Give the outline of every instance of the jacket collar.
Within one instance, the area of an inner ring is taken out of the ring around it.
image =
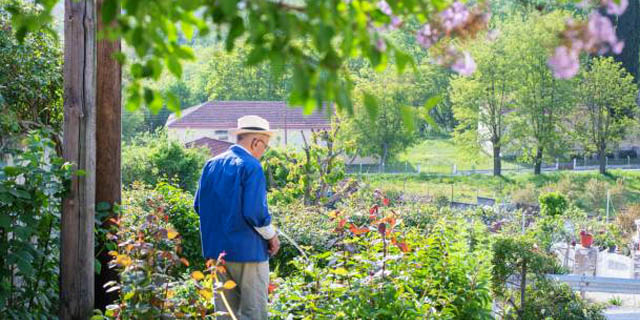
[[[235,144],[231,146],[230,149],[237,153],[246,155],[247,156],[253,157],[253,156],[247,149],[242,146],[238,144]]]

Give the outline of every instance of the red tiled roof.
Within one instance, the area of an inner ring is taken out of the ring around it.
[[[186,144],[187,147],[205,147],[209,149],[211,153],[211,156],[216,156],[226,151],[233,143],[225,141],[214,139],[207,137],[203,137],[193,141]]]
[[[183,110],[180,119],[172,114],[167,121],[167,127],[172,128],[197,128],[220,129],[231,129],[237,127],[237,119],[243,116],[250,115],[257,115],[264,118],[269,121],[272,129],[280,129],[284,128],[293,129],[319,129],[330,128],[330,121],[325,110],[315,111],[311,115],[305,116],[301,108],[289,108],[284,101],[211,101],[206,103]]]

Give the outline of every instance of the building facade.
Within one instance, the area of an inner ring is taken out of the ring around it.
[[[271,142],[271,145],[292,147],[300,150],[304,145],[303,134],[308,142],[313,131],[331,130],[331,113],[326,110],[319,110],[309,115],[304,115],[302,109],[287,106],[285,102],[279,101],[211,101],[183,110],[179,118],[175,113],[169,117],[166,124],[169,137],[188,145],[208,146],[214,156],[223,145],[235,143],[235,138],[229,132],[237,127],[237,120],[241,117],[248,115],[255,115],[265,118],[270,124],[272,130],[278,133]]]

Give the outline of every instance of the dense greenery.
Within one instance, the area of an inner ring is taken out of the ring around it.
[[[9,4],[20,5],[21,9],[30,12],[37,12],[33,5],[26,5],[16,1],[0,0],[0,65],[2,69],[0,76],[0,129],[0,148],[7,144],[11,143],[10,138],[16,135],[24,135],[32,129],[47,129],[47,131],[58,145],[62,125],[62,51],[58,40],[48,33],[40,32],[31,34],[20,44],[15,37],[15,31],[11,26],[9,14],[7,8]],[[58,146],[58,152],[61,153],[61,146]]]
[[[41,133],[33,132],[23,141],[23,149],[5,150],[14,164],[4,165],[0,171],[0,256],[0,314],[9,319],[48,319],[56,316],[58,308],[58,278],[60,247],[60,215],[65,187],[72,174],[71,166],[55,155],[55,144]]]
[[[123,184],[126,188],[136,181],[149,185],[157,185],[161,180],[176,184],[185,190],[195,192],[202,167],[209,156],[209,150],[197,148],[187,148],[179,142],[168,138],[166,131],[159,130],[152,134],[144,134],[123,147],[122,154],[122,176]]]

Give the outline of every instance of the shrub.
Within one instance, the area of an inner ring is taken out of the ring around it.
[[[153,191],[137,189],[127,195],[135,197],[133,203],[131,198],[125,198],[124,210],[115,222],[118,232],[109,236],[110,240],[117,241],[117,250],[108,252],[113,258],[109,266],[118,270],[119,280],[110,282],[104,286],[107,291],[119,291],[119,297],[115,304],[108,306],[104,316],[100,311],[91,319],[162,319],[189,318],[216,319],[211,298],[220,290],[233,288],[234,283],[218,284],[216,270],[222,267],[222,258],[216,263],[210,262],[205,273],[196,270],[191,273],[180,272],[182,266],[190,267],[190,262],[182,255],[182,237],[170,222],[171,207],[159,192],[177,192],[169,186],[161,186],[161,191]],[[182,202],[181,198],[177,200],[172,196],[168,202]]]
[[[208,150],[197,148],[187,148],[177,141],[168,139],[166,131],[158,131],[153,134],[144,134],[140,136],[131,143],[123,146],[122,155],[122,178],[124,187],[129,187],[133,182],[138,181],[148,185],[156,185],[163,181],[178,185],[183,189],[191,192],[195,192],[202,168],[208,156]]]
[[[124,190],[123,197],[127,214],[141,215],[151,210],[158,210],[164,213],[163,217],[180,235],[178,245],[176,251],[189,261],[191,269],[202,270],[205,266],[205,262],[202,255],[200,231],[199,226],[199,217],[193,209],[193,196],[179,188],[164,182],[162,182],[153,189],[138,183],[134,183],[129,190]],[[176,265],[174,274],[188,271],[185,265]],[[150,199],[157,207],[155,209],[149,206]]]
[[[478,239],[486,236],[486,231],[478,232],[459,219],[438,221],[428,237],[414,228],[398,230],[401,217],[389,209],[374,206],[367,214],[367,224],[359,225],[360,217],[354,217],[348,212],[332,212],[331,217],[336,241],[332,250],[305,258],[300,256],[293,261],[296,271],[287,279],[278,279],[279,285],[273,297],[271,314],[274,319],[300,319],[312,314],[322,318],[327,317],[339,319],[414,319],[418,318],[475,319],[490,319],[491,301],[489,286],[489,259],[486,242]]]
[[[544,194],[539,197],[539,202],[542,215],[547,216],[554,216],[561,215],[567,210],[568,204],[567,199],[562,195],[553,191],[548,193]]]
[[[308,205],[316,205],[320,203],[332,194],[336,192],[335,188],[338,182],[345,178],[345,167],[344,162],[339,156],[342,151],[334,149],[334,137],[331,133],[324,131],[314,132],[309,145],[301,152],[290,150],[283,150],[271,149],[261,158],[270,194],[269,200],[270,204],[291,203],[299,198],[303,198],[304,203]]]
[[[12,155],[13,164],[3,167],[0,176],[0,217],[0,271],[0,314],[10,319],[28,319],[53,318],[57,313],[59,291],[58,282],[60,220],[62,202],[65,186],[72,174],[71,166],[55,155],[53,141],[43,138],[38,132],[32,132],[25,141],[24,150],[10,150],[7,154]]]

